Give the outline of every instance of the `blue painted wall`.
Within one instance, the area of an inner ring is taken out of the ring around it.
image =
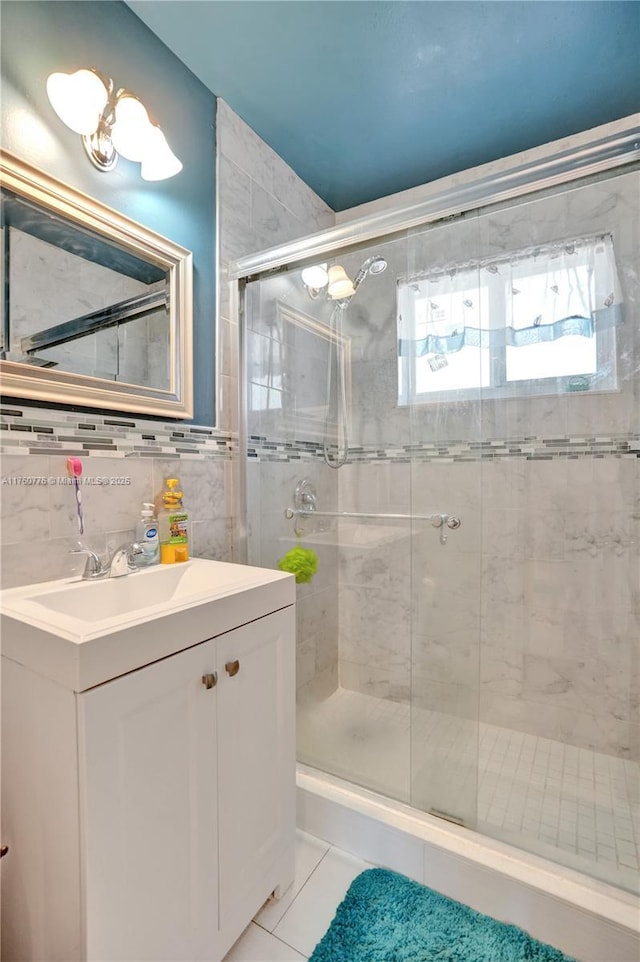
[[[14,0],[2,3],[2,146],[19,156],[193,251],[194,261],[195,422],[210,425],[214,423],[215,275],[215,97],[184,65],[120,0],[101,2],[65,0]],[[112,77],[116,84],[135,91],[158,121],[185,169],[168,181],[149,183],[140,179],[139,166],[120,159],[114,171],[104,174],[92,167],[85,155],[78,136],[64,126],[52,110],[46,94],[46,79],[53,70],[68,72],[83,66],[92,66]]]

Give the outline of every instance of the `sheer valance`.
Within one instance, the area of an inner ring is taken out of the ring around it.
[[[461,351],[463,347],[496,348],[527,346],[556,340],[569,335],[592,337],[596,331],[620,323],[622,302],[611,235],[606,234],[535,247],[496,257],[475,260],[416,275],[399,282],[398,313],[399,356],[443,355]]]

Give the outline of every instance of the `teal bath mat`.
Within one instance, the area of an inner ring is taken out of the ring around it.
[[[355,879],[340,906],[328,931],[316,948],[309,962],[576,962],[552,947],[536,941],[519,928],[496,921],[402,876],[384,869],[369,869]]]

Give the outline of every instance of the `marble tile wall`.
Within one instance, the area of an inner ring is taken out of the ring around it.
[[[334,472],[317,458],[310,462],[286,461],[266,462],[251,460],[248,464],[248,523],[249,563],[272,568],[277,567],[277,561],[298,544],[315,551],[318,558],[318,569],[311,583],[297,585],[297,685],[299,698],[324,697],[337,687],[338,661],[338,646],[340,634],[338,598],[338,546],[330,524],[319,519],[305,522],[302,537],[296,537],[292,521],[285,519],[284,510],[293,504],[295,486],[303,476],[313,483],[326,510],[337,510],[337,480]]]
[[[192,524],[192,554],[223,561],[232,559],[232,524],[235,465],[231,438],[212,429],[100,415],[76,415],[47,409],[6,406],[0,415],[0,542],[2,588],[80,574],[85,561],[69,553],[79,540],[100,554],[133,538],[143,501],[150,501],[162,490],[164,478],[175,474],[180,478]],[[71,454],[83,460],[82,500],[84,515],[84,534],[79,533],[73,489],[66,483],[66,460]]]
[[[640,459],[594,458],[562,462],[500,463],[483,465],[482,556],[481,560],[482,612],[480,683],[482,720],[625,758],[637,758],[640,746],[637,694],[640,647],[640,525]]]
[[[401,545],[406,545],[406,568],[381,537],[375,551],[340,549],[340,682],[347,689],[393,698],[400,678],[409,687],[413,705],[517,730],[624,758],[639,757],[638,666],[640,662],[640,459],[636,457],[595,456],[561,460],[500,460],[452,463],[445,460],[409,463],[367,462],[348,465],[340,471],[340,510],[457,514],[463,522],[443,546],[431,524],[414,521]],[[383,526],[399,534],[397,521]],[[357,524],[366,531],[375,521]]]
[[[354,344],[354,401],[351,464],[340,471],[339,510],[427,514],[433,511],[459,515],[464,523],[445,547],[414,523],[409,541],[413,555],[410,604],[404,591],[384,592],[397,560],[386,545],[356,560],[340,556],[340,681],[348,688],[389,697],[402,677],[416,705],[508,727],[622,757],[637,757],[640,743],[637,693],[639,659],[640,579],[639,545],[640,461],[637,456],[640,421],[640,289],[636,268],[640,237],[638,174],[634,172],[603,179],[571,192],[559,192],[412,233],[404,250],[400,241],[375,247],[390,263],[386,273],[365,280],[344,317]],[[609,393],[452,402],[442,394],[431,405],[398,406],[394,281],[426,266],[524,246],[549,237],[571,236],[611,229],[625,304],[625,322],[616,330],[618,390]],[[390,613],[396,630],[391,651],[383,649]],[[362,253],[347,257],[347,271],[355,269]],[[367,578],[380,587],[367,592]]]
[[[369,521],[340,522],[339,580],[340,631],[339,660],[340,685],[345,688],[396,701],[410,700],[411,692],[411,608],[412,590],[411,567],[412,555],[423,533],[402,522],[381,522],[374,519]],[[385,461],[370,464],[366,472],[357,464],[347,464],[338,471],[340,511],[410,513],[410,465]]]
[[[230,260],[298,238],[334,224],[334,213],[295,174],[222,100],[218,100],[217,125],[218,145],[219,331],[223,362],[220,372],[220,424],[235,433],[238,425],[238,331],[230,312],[227,267]],[[296,483],[302,476],[311,478],[326,504],[337,505],[337,480],[333,471],[317,459],[300,463],[250,459],[248,466],[248,562],[271,568],[297,542],[291,522],[285,521],[284,510],[292,501]],[[336,546],[323,542],[311,545],[320,559],[318,572],[311,583],[297,586],[298,639],[297,682],[301,695],[317,696],[335,689],[337,682],[338,614]],[[276,316],[277,301],[287,302],[312,315],[314,306],[300,287],[287,278],[274,278],[255,286],[247,303],[247,354],[257,362],[266,354],[279,356],[283,345],[292,346]],[[273,391],[276,408],[269,410],[261,389],[259,403],[248,407],[249,448],[252,435],[270,443],[295,438],[307,442],[318,435],[300,408],[282,410],[280,392]],[[304,370],[311,360],[299,350],[298,370]]]
[[[217,99],[218,229],[218,282],[219,318],[218,343],[222,345],[223,364],[219,372],[220,428],[237,431],[238,415],[238,327],[231,316],[227,264],[233,259],[278,245],[334,225],[335,214],[293,171],[222,99]]]

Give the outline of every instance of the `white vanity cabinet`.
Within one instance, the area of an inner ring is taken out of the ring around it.
[[[3,657],[3,836],[8,838],[11,853],[3,862],[2,962],[25,960],[160,962],[166,960],[220,961],[271,892],[286,889],[292,881],[295,819],[295,606],[287,606],[83,691],[74,692],[8,657]]]

